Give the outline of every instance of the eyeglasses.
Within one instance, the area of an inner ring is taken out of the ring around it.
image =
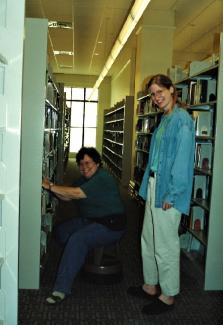
[[[93,161],[83,161],[79,163],[79,166],[80,170],[85,168],[92,167],[90,166],[96,163]]]
[[[162,96],[163,96],[163,94],[165,90],[166,89],[161,89],[163,90],[159,90],[154,93],[151,93],[151,95],[152,99],[159,98]]]

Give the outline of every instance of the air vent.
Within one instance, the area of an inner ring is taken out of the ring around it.
[[[63,22],[53,21],[49,21],[48,23],[48,27],[51,28],[55,28],[68,29],[72,29],[72,23],[70,22]]]

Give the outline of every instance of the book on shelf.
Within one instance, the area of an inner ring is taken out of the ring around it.
[[[212,154],[213,148],[212,143],[208,142],[207,143],[203,142],[204,143],[198,142],[197,142],[195,146],[195,167],[208,171],[209,170],[212,168]]]
[[[208,195],[207,190],[207,177],[206,177],[202,175],[195,175],[194,179],[193,190],[193,197],[199,199],[206,199]]]
[[[208,98],[207,90],[208,88],[208,80],[202,79],[204,80],[198,80],[197,83],[197,94],[196,103],[204,103],[209,101]]]
[[[140,118],[139,118],[136,125],[136,131],[139,132],[142,130],[143,120]]]
[[[213,128],[213,112],[212,110],[209,110],[205,111],[193,111],[192,116],[194,122],[195,132],[196,136],[212,136]]]
[[[137,107],[137,113],[138,115],[142,115],[145,114],[145,109],[146,101],[144,100],[142,100],[138,102]]]
[[[157,120],[156,116],[152,117],[149,119],[149,124],[148,128],[150,133],[152,133],[157,126],[158,123]]]
[[[152,111],[152,105],[151,100],[147,100],[145,104],[144,111],[145,114],[147,114]]]
[[[191,213],[190,218],[191,222],[190,227],[191,229],[196,231],[200,231],[204,229],[204,217],[205,219],[204,211],[203,209],[197,206],[195,206],[191,208]]]
[[[136,150],[137,149],[139,149],[144,151],[148,151],[151,138],[150,139],[149,135],[138,135],[135,141]]]
[[[213,79],[209,79],[208,81],[207,88],[207,101],[211,102],[212,101],[216,100],[217,94],[217,81],[214,77]]]
[[[135,166],[134,171],[134,180],[139,184],[136,184],[139,189],[139,185],[141,182],[144,174],[144,170],[137,166]]]
[[[143,141],[142,142],[142,150],[147,151],[149,150],[149,143],[150,145],[149,137],[144,137]]]
[[[149,119],[143,119],[143,132],[147,133],[149,130]]]
[[[200,103],[204,103],[216,100],[216,86],[217,84],[216,79],[208,78],[201,77],[201,78],[195,80],[191,80],[190,82],[188,96],[187,103],[191,105],[200,104]]]
[[[190,81],[188,96],[188,98],[187,103],[192,105],[195,104],[195,99],[196,85],[196,81]]]
[[[144,118],[139,118],[136,125],[136,131],[141,132],[142,132],[146,133],[151,132],[151,128],[153,128],[155,124],[155,121],[152,119],[145,118],[143,119]]]
[[[145,169],[147,164],[148,158],[149,157],[142,152],[137,152],[136,155],[136,166],[141,169]]]
[[[151,99],[152,98],[146,97],[148,98],[144,98],[144,99],[139,101],[137,105],[137,113],[138,115],[142,114],[140,115],[148,114],[152,112],[156,112],[157,110],[156,106],[153,103]]]
[[[185,103],[185,104],[187,103],[188,93],[188,89],[187,85],[183,84],[178,84],[180,85],[176,85],[177,94],[178,98],[181,103]]]

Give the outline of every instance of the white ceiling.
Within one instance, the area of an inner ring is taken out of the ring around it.
[[[48,55],[54,73],[68,73],[94,75],[99,75],[105,63],[114,42],[127,16],[130,9],[134,2],[133,0],[26,0],[26,17],[31,17],[46,18],[53,21],[68,22],[73,24],[73,29],[61,29],[49,28]],[[223,0],[151,0],[148,9],[151,8],[155,12],[161,10],[171,10],[175,11],[175,23],[176,27],[174,33],[173,65],[179,65],[184,66],[190,61],[199,60],[211,55],[213,51],[214,34],[223,31]],[[70,56],[66,55],[54,55],[53,50],[73,51],[74,55]]]

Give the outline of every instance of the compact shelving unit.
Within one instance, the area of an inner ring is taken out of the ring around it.
[[[42,177],[48,177],[52,181],[59,182],[63,175],[63,145],[61,150],[63,121],[63,86],[55,83],[53,76],[46,62],[48,26],[48,21],[44,19],[25,19],[26,36],[24,46],[24,67],[23,90],[22,133],[21,168],[20,207],[20,238],[19,257],[20,261],[19,266],[19,284],[20,288],[29,289],[39,289],[40,271],[46,260],[48,250],[47,250],[53,224],[53,218],[56,209],[57,201],[49,192],[42,189]]]
[[[183,241],[183,247],[189,254],[197,251],[203,259],[205,272],[205,288],[214,290],[223,289],[223,281],[222,277],[223,267],[223,262],[222,253],[220,253],[221,237],[219,230],[223,228],[222,209],[222,200],[219,195],[223,190],[223,182],[218,180],[222,176],[220,154],[223,149],[222,143],[223,115],[222,117],[223,102],[221,94],[221,89],[223,74],[223,69],[221,60],[219,58],[219,62],[215,62],[209,68],[192,75],[178,83],[176,85],[180,92],[182,101],[186,102],[188,111],[192,116],[195,127],[196,141],[194,165],[194,178],[190,213],[189,217],[183,215],[182,224],[187,232],[184,236]],[[222,44],[221,49],[220,58],[222,55]]]
[[[128,96],[120,102],[118,102],[115,106],[108,110],[105,110],[104,119],[104,127],[103,146],[103,150],[102,157],[107,166],[116,178],[121,182],[123,186],[128,186],[131,175],[132,139],[133,118],[134,98],[133,96]]]
[[[23,48],[24,18],[25,1],[14,2],[6,0],[2,0],[0,6],[0,106],[0,325],[6,325],[17,324],[18,314],[18,249],[19,233],[18,229],[19,225],[19,196],[20,174],[20,154],[22,95],[22,82]]]
[[[23,89],[22,132],[21,169],[20,202],[20,226],[19,267],[19,284],[20,288],[29,289],[35,289],[39,288],[40,269],[40,250],[41,228],[41,210],[42,191],[41,187],[42,177],[42,170],[45,112],[46,84],[46,68],[47,64],[46,59],[48,23],[47,20],[37,19],[25,19],[24,61],[23,70]]]
[[[176,84],[177,88],[184,88],[184,95],[181,100],[187,103],[188,111],[191,114],[194,121],[195,127],[196,141],[194,167],[194,178],[191,209],[189,217],[183,217],[182,224],[190,234],[189,246],[187,248],[188,251],[195,249],[199,249],[205,253],[208,240],[208,234],[210,206],[212,188],[213,162],[215,147],[215,138],[217,102],[217,83],[219,71],[219,65],[214,65],[209,69],[192,76]],[[193,242],[193,238],[199,241],[199,244],[197,241]]]
[[[141,202],[140,198],[138,195],[139,188],[141,183],[148,160],[149,151],[151,138],[153,133],[154,128],[160,123],[161,114],[154,105],[153,105],[148,91],[140,91],[137,95],[137,121],[135,129],[136,129],[135,152],[135,156],[134,173],[133,178],[130,182],[129,186],[130,194]]]
[[[54,182],[58,183],[61,181],[63,174],[63,159],[64,155],[63,138],[63,85],[57,85],[53,80],[52,74],[48,69],[46,72],[46,89],[45,110],[44,129],[43,150],[42,173],[42,178],[47,178]],[[40,262],[42,267],[44,265],[44,261],[47,255],[47,249],[50,238],[53,225],[53,218],[56,212],[57,200],[51,193],[45,190],[42,190],[41,209],[41,228],[40,251]]]

